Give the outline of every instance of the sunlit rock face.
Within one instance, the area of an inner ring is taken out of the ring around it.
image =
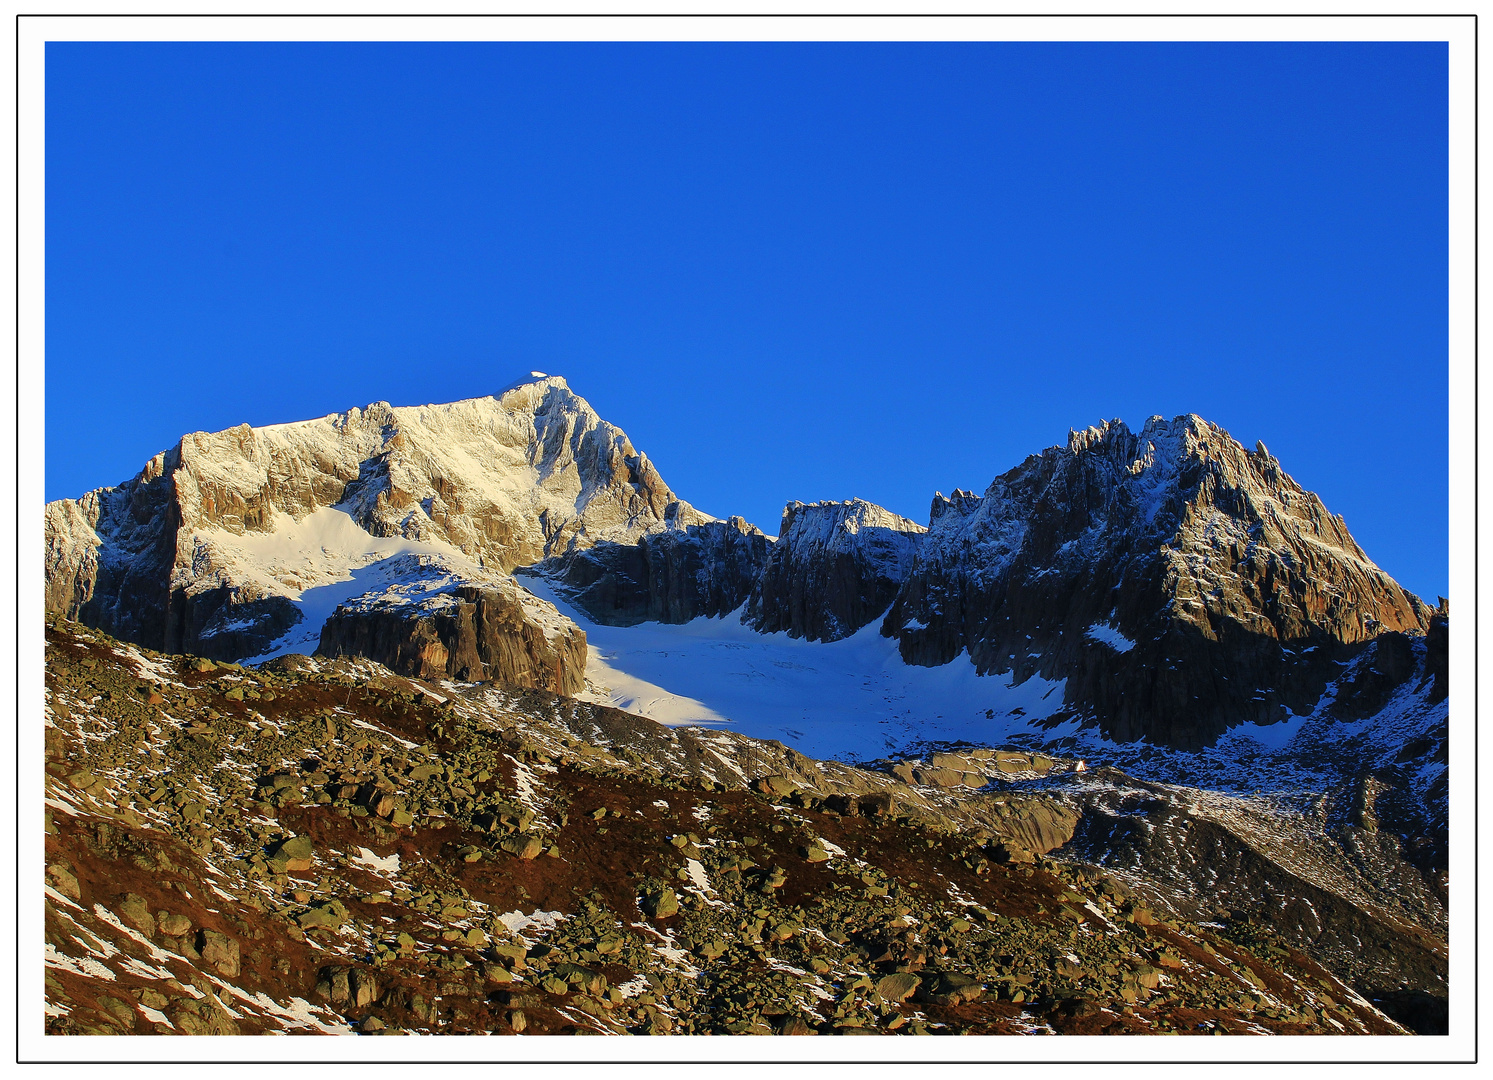
[[[187,435],[124,484],[49,504],[46,511],[46,589],[48,609],[151,647],[235,659],[315,645],[332,599],[354,600],[364,577],[378,596],[403,587],[426,589],[433,573],[449,592],[463,586],[499,591],[513,568],[604,542],[632,545],[640,536],[713,521],[675,497],[646,456],[558,378],[535,374],[496,396],[404,409],[380,403],[304,422]],[[410,580],[378,567],[395,555],[428,556]]]

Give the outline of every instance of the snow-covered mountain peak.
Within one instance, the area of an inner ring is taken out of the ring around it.
[[[538,371],[531,371],[526,375],[516,379],[500,390],[496,396],[501,397],[511,391],[523,387],[543,383],[552,383],[569,388],[561,376],[551,376],[546,373]]]
[[[786,506],[781,524],[779,542],[798,544],[843,545],[853,542],[848,539],[867,529],[882,529],[905,535],[922,534],[928,530],[924,526],[864,500],[854,498],[842,502],[824,501],[814,503],[792,502]]]
[[[745,610],[744,621],[768,633],[786,629],[791,636],[826,641],[841,640],[880,616],[891,602],[902,581],[915,565],[918,549],[927,528],[862,499],[841,502],[789,503],[784,511],[780,533]]]
[[[336,546],[338,566],[316,564],[317,585],[361,572],[367,554],[411,550],[439,551],[478,572],[503,577],[516,567],[603,541],[630,544],[642,535],[714,521],[678,498],[622,430],[607,422],[561,378],[534,373],[496,395],[439,404],[397,407],[380,401],[307,421],[188,434],[124,484],[48,505],[48,607],[145,644],[220,654],[229,649],[258,653],[268,640],[249,641],[238,628],[257,619],[264,634],[285,632],[301,615],[274,602],[301,603],[307,570],[276,572],[241,541],[280,533],[334,507],[365,540]],[[273,618],[251,618],[239,608],[246,603],[279,610]],[[231,626],[236,630],[216,646],[211,639]]]

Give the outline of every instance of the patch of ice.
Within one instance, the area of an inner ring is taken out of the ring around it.
[[[96,903],[93,910],[96,916],[146,949],[153,960],[165,960],[174,955],[162,950],[136,930],[123,924],[121,920],[105,907]]]
[[[115,972],[100,962],[89,957],[76,958],[60,952],[48,941],[44,948],[44,957],[46,966],[57,968],[87,977],[111,981],[116,979]]]
[[[55,903],[58,903],[82,911],[82,907],[71,899],[60,893],[56,889],[49,885],[44,884],[44,895]]]
[[[174,1029],[174,1024],[168,1019],[164,1013],[150,1007],[137,1003],[137,1007],[145,1018],[155,1024],[161,1024]]]
[[[126,971],[141,977],[162,980],[174,978],[173,972],[163,967],[148,965],[137,959],[126,955],[121,959],[121,964]]]
[[[349,721],[354,725],[364,729],[376,732],[382,736],[395,742],[407,749],[416,749],[418,744],[405,740],[384,729],[363,720],[355,716],[349,716]]]

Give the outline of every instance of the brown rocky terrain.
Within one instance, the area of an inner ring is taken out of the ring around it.
[[[1185,789],[1140,783],[1057,756],[977,746],[872,770],[819,761],[726,731],[668,729],[635,716],[538,690],[408,679],[368,661],[285,656],[254,668],[143,650],[58,617],[47,626],[46,1019],[51,1034],[462,1033],[826,1034],[1081,1033],[1406,1033],[1354,983],[1364,972],[1302,927],[1282,926],[1242,900],[1255,880],[1309,900],[1335,933],[1341,912],[1280,867],[1259,834],[1310,824],[1310,815],[1243,799],[1211,805]],[[1099,866],[1090,823],[1105,807],[1138,813],[1131,790],[1156,803],[1194,805],[1215,848],[1232,851],[1241,890],[1228,911],[1203,910],[1152,862]],[[1408,903],[1376,933],[1426,977],[1408,992],[1432,991],[1445,937]],[[1374,897],[1347,896],[1363,883],[1313,884],[1359,913]]]

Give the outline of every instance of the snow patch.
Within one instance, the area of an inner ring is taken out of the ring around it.
[[[370,849],[360,846],[358,856],[351,860],[354,864],[364,866],[375,872],[388,876],[394,876],[398,874],[400,869],[400,854],[395,853],[385,857],[380,857]]]
[[[521,936],[526,936],[524,932],[534,927],[541,931],[553,930],[559,923],[567,918],[563,913],[556,911],[547,912],[538,910],[531,914],[526,915],[522,911],[516,910],[498,916],[498,920],[512,933]]]
[[[1107,645],[1119,653],[1125,653],[1134,648],[1135,642],[1116,629],[1105,624],[1095,623],[1085,630],[1085,637]]]

